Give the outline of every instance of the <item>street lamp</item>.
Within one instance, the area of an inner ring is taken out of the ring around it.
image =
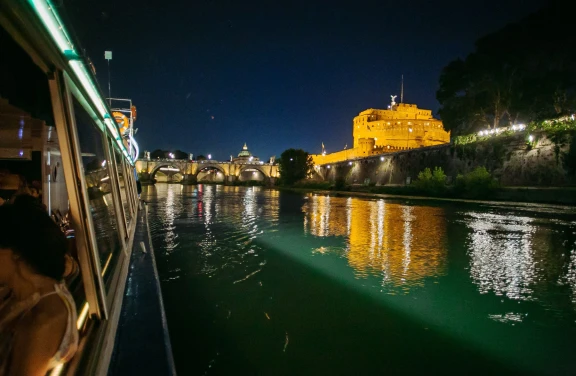
[[[176,158],[175,157],[173,153],[169,153],[169,157],[172,159]]]
[[[208,158],[210,161],[212,157],[211,154],[208,154]]]

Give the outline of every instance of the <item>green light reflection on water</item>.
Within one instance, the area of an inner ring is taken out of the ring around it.
[[[376,200],[308,195],[304,197],[278,192],[272,197],[263,190],[223,187],[220,191],[205,189],[201,214],[195,209],[206,230],[200,248],[209,253],[232,238],[215,230],[219,223],[225,222],[244,235],[240,238],[250,249],[264,258],[264,263],[243,268],[244,272],[233,269],[234,277],[227,276],[214,265],[206,265],[206,273],[230,281],[247,293],[251,282],[271,280],[268,270],[274,270],[274,260],[281,255],[297,263],[290,266],[290,273],[298,272],[298,265],[327,277],[348,292],[342,295],[354,300],[353,295],[358,294],[413,321],[414,330],[436,332],[460,342],[461,346],[477,350],[518,369],[552,373],[570,370],[574,363],[570,360],[576,346],[567,340],[575,333],[574,316],[574,213],[570,211],[556,212],[539,208],[518,208],[506,206],[460,205]],[[301,211],[293,210],[294,203],[299,203]],[[310,314],[307,319],[321,319]],[[295,338],[291,346],[298,346]]]

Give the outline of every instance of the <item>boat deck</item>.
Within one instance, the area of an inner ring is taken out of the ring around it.
[[[122,309],[118,325],[114,350],[108,374],[113,375],[141,374],[162,375],[176,375],[162,299],[159,279],[150,236],[147,218],[147,209],[139,211],[138,220],[123,301]]]

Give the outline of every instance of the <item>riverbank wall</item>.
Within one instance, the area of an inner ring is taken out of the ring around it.
[[[519,203],[526,204],[545,204],[567,206],[576,206],[576,187],[557,187],[553,188],[515,187],[498,188],[490,192],[489,197],[485,197],[478,199],[473,199],[454,196],[447,194],[440,197],[416,193],[408,187],[400,186],[393,186],[388,189],[383,189],[354,186],[344,191],[328,189],[302,188],[286,187],[275,187],[275,189],[300,193],[312,193],[326,195],[332,195],[344,197],[382,198],[389,199],[425,200],[440,201],[481,203],[500,202],[505,202],[511,204]]]
[[[531,142],[525,132],[505,137],[495,137],[489,140],[462,145],[450,144],[409,150],[332,164],[316,166],[316,170],[320,179],[334,182],[341,180],[348,185],[360,184],[365,185],[404,185],[416,179],[419,172],[427,168],[441,167],[448,178],[448,183],[453,182],[458,174],[465,174],[481,166],[485,166],[501,186],[514,187],[561,187],[576,185],[576,163],[575,159],[576,135],[571,131],[550,136],[543,133],[533,133]]]

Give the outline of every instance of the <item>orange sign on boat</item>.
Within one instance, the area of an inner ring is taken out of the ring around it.
[[[137,113],[136,106],[132,105],[131,108],[131,113],[133,121],[135,121],[137,117]]]

